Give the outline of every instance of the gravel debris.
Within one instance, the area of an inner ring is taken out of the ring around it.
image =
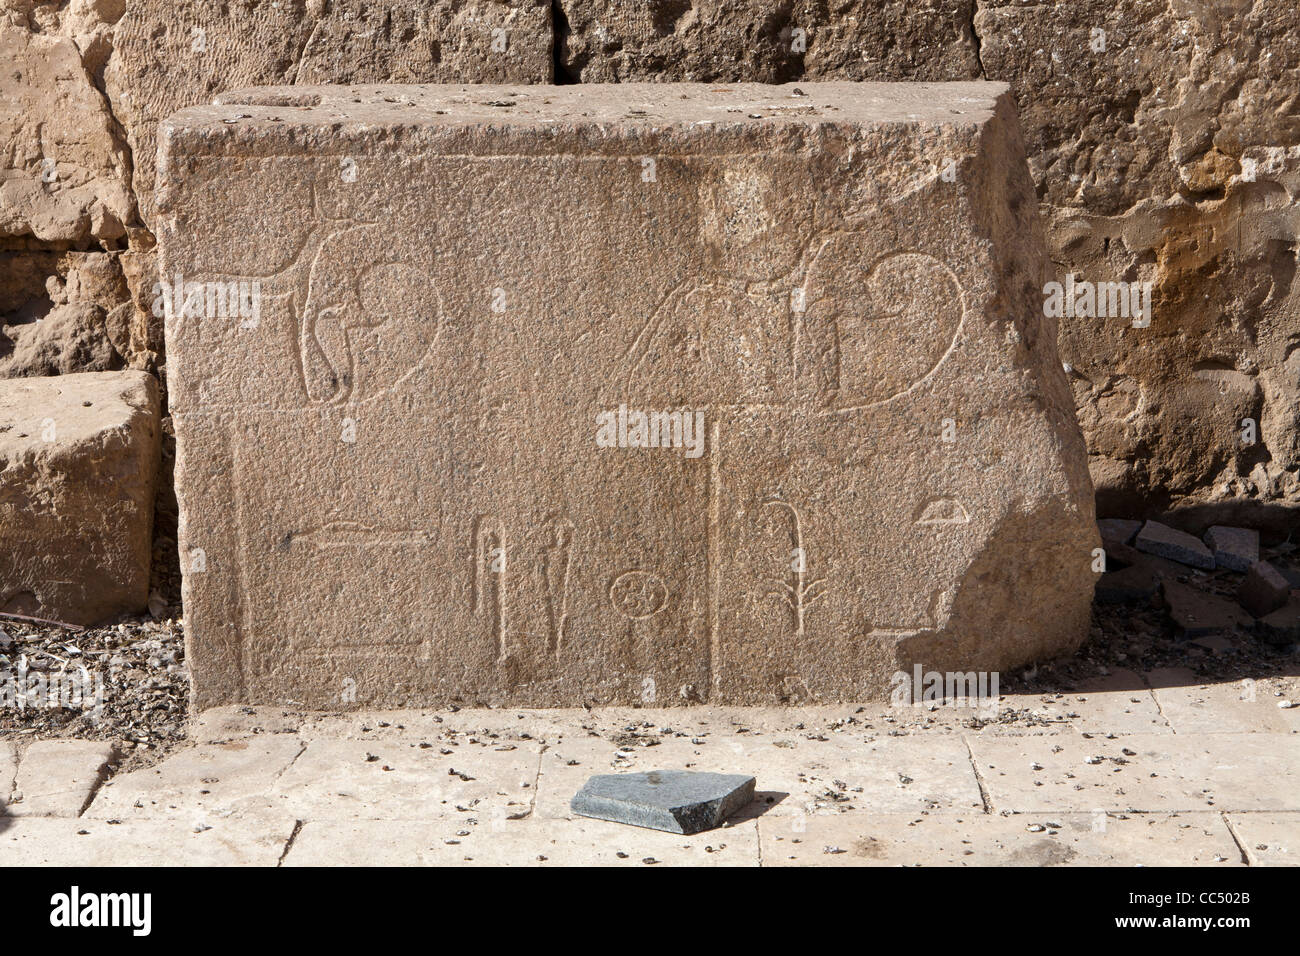
[[[123,770],[152,764],[185,739],[188,714],[189,681],[180,619],[142,617],[103,627],[75,630],[55,625],[0,618],[0,739],[25,741],[52,738],[75,738],[117,741]]]

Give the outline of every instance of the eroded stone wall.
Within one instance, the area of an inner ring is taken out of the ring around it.
[[[1300,514],[1300,294],[1294,288],[1300,215],[1300,13],[1293,0],[1085,0],[1035,4],[996,0],[512,0],[260,0],[165,2],[158,0],[0,0],[0,47],[5,65],[0,129],[0,376],[39,375],[130,367],[166,372],[159,318],[155,318],[152,186],[155,124],[176,108],[207,102],[223,89],[261,83],[406,82],[812,81],[822,79],[1000,79],[1013,84],[1054,264],[1060,274],[1091,282],[1149,282],[1152,302],[1150,327],[1136,329],[1126,318],[1064,317],[1059,340],[1087,440],[1102,515],[1176,511],[1187,527],[1225,521],[1281,528]]]

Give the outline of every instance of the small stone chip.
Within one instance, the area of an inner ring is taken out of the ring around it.
[[[732,813],[751,802],[754,796],[755,778],[751,776],[690,771],[665,770],[593,776],[571,800],[571,809],[578,815],[683,834],[692,834],[717,827]]]

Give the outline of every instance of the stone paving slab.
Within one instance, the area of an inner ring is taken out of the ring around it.
[[[15,742],[0,741],[0,814],[5,813],[8,802],[15,783],[18,764],[18,748]]]
[[[842,736],[817,740],[798,732],[752,740],[740,735],[712,735],[706,738],[668,738],[654,746],[618,745],[592,737],[564,738],[548,748],[542,757],[538,791],[538,815],[544,818],[570,818],[569,801],[591,774],[654,769],[684,769],[728,773],[744,772],[756,775],[756,804],[773,814],[834,813],[854,808],[904,812],[935,808],[978,809],[983,805],[966,746],[959,736],[942,734],[878,738],[870,741]]]
[[[450,740],[473,737],[491,739],[505,738],[513,741],[543,737],[548,733],[569,732],[575,725],[576,717],[588,713],[580,709],[533,711],[518,709],[468,708],[456,711],[400,709],[327,713],[291,710],[275,707],[224,706],[203,711],[192,718],[188,734],[198,742],[221,742],[240,736],[292,733],[304,741],[321,738],[348,740],[400,739],[421,741]]]
[[[1300,850],[1299,736],[1282,723],[1294,715],[1274,705],[1291,678],[1259,680],[1254,703],[1231,698],[1232,685],[1197,685],[1190,671],[1139,675],[1121,672],[1070,693],[1003,696],[994,722],[981,722],[973,709],[835,705],[786,708],[475,709],[308,714],[277,708],[227,708],[194,720],[195,745],[181,748],[154,767],[120,775],[102,786],[80,819],[0,816],[0,862],[255,863],[421,864],[588,865],[1241,865],[1291,864]],[[574,816],[568,802],[591,775],[653,769],[684,769],[753,774],[757,798],[721,828],[687,837]],[[39,768],[27,755],[87,752],[93,745],[0,741],[0,791]],[[39,774],[59,794],[56,761]]]
[[[270,790],[274,805],[305,820],[422,820],[436,815],[525,816],[531,812],[539,762],[539,747],[488,741],[451,747],[427,742],[334,740],[321,738],[307,742],[304,753]]]
[[[999,702],[999,711],[1026,709],[1045,720],[1060,722],[1037,727],[1031,720],[1006,725],[990,724],[980,729],[982,733],[1010,735],[1051,732],[1062,730],[1089,733],[1173,733],[1171,726],[1140,674],[1120,669],[1105,677],[1084,681],[1074,691],[1045,695],[1007,694]]]
[[[1300,680],[1293,678],[1259,681],[1248,680],[1218,683],[1204,683],[1191,670],[1183,668],[1155,669],[1147,675],[1161,711],[1178,734],[1259,733],[1295,733],[1300,730],[1300,708],[1281,709],[1277,706],[1279,699],[1300,700]],[[1278,697],[1275,688],[1280,689],[1286,696]]]
[[[115,746],[108,742],[83,740],[42,740],[31,743],[22,754],[13,794],[7,809],[11,816],[33,816],[78,817],[107,774],[107,765],[114,759]]]
[[[227,812],[236,808],[265,807],[274,782],[303,750],[305,745],[293,735],[233,739],[220,744],[206,744],[180,750],[154,767],[125,774],[111,780],[102,787],[83,816],[100,819],[139,819]]]
[[[1132,814],[1078,813],[1022,815],[933,813],[927,814],[852,813],[834,817],[780,818],[766,816],[758,820],[763,866],[1033,866],[1242,865],[1242,856],[1220,814],[1208,812],[1183,814]]]
[[[1261,733],[1225,734],[1092,736],[1065,734],[1046,737],[992,738],[968,737],[978,772],[995,811],[1143,810],[1164,811],[1300,810],[1300,736]]]
[[[940,703],[897,706],[882,702],[786,707],[607,707],[591,711],[575,708],[526,710],[481,708],[446,711],[399,709],[334,714],[261,707],[225,706],[202,712],[193,718],[190,733],[197,742],[221,742],[237,736],[291,732],[305,740],[319,738],[363,740],[390,739],[444,740],[467,736],[550,742],[585,726],[607,735],[625,729],[666,728],[691,736],[733,731],[753,739],[821,731],[832,738],[860,731],[896,735],[973,732],[969,722],[976,720],[979,734],[1006,735],[1056,733],[1070,730],[1135,733],[1172,732],[1140,674],[1118,670],[1106,678],[1083,682],[1074,692],[1053,694],[1004,694],[994,709]]]
[[[291,816],[271,817],[252,815],[243,817],[211,818],[195,822],[178,819],[131,820],[115,824],[104,820],[45,818],[26,818],[10,820],[0,819],[0,867],[53,865],[70,866],[275,866],[296,826]]]
[[[449,838],[438,824],[403,822],[391,824],[375,821],[306,823],[283,861],[285,866],[375,865],[383,866],[450,865],[570,866],[641,866],[664,865],[703,866],[753,866],[759,863],[757,826],[753,820],[690,836],[662,832],[596,820],[578,818],[573,820],[523,820],[469,831],[463,836]]]
[[[1233,813],[1228,815],[1228,821],[1252,866],[1300,866],[1300,813],[1263,813]]]

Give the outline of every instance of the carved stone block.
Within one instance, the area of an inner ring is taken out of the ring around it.
[[[1040,292],[1046,273],[1037,209],[1011,100],[1001,84],[804,84],[795,86],[349,87],[259,88],[178,113],[160,127],[160,234],[177,464],[189,653],[197,704],[294,701],[323,707],[461,702],[539,705],[840,700],[887,695],[898,670],[994,671],[1072,649],[1087,633],[1097,533],[1084,448]]]

